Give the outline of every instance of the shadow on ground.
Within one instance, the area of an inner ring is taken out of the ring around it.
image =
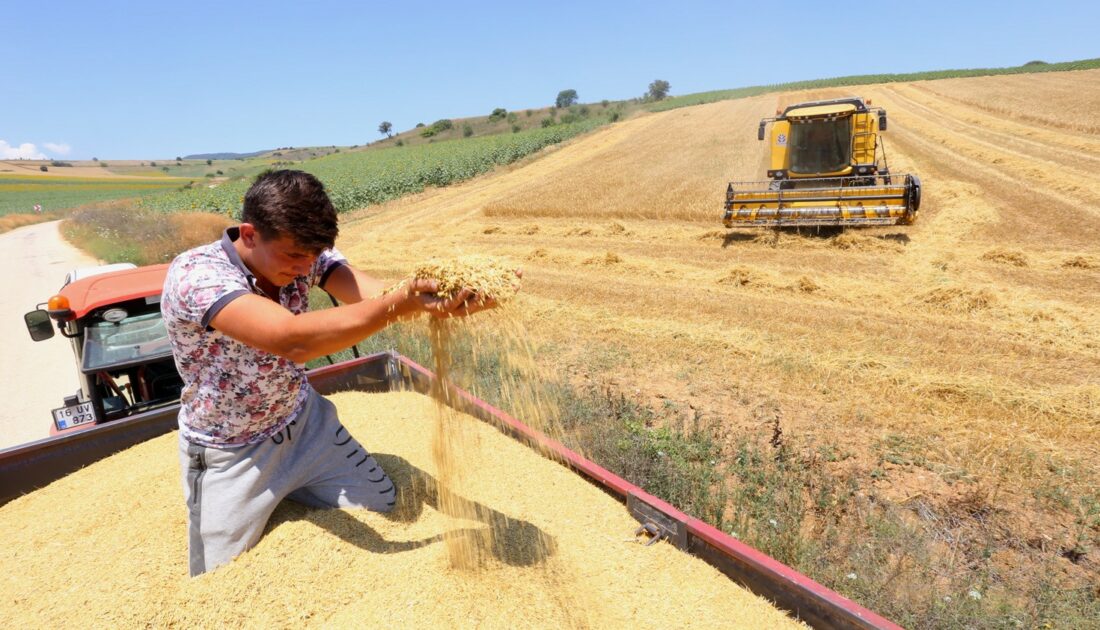
[[[394,522],[412,523],[420,519],[426,505],[440,512],[453,512],[465,519],[474,520],[485,526],[453,530],[419,540],[399,541],[386,540],[381,534],[343,510],[311,508],[290,500],[283,501],[274,512],[267,526],[267,532],[282,522],[307,520],[348,542],[370,552],[387,554],[404,552],[444,541],[450,537],[466,537],[473,543],[468,546],[481,556],[476,560],[480,564],[492,558],[511,566],[532,566],[542,563],[556,552],[555,539],[527,521],[510,517],[485,505],[469,500],[440,488],[435,478],[399,456],[374,452],[374,457],[390,477],[397,489],[397,502],[395,510],[382,516]]]

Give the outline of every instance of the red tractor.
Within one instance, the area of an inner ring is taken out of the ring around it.
[[[80,390],[62,400],[62,406],[52,410],[53,422],[51,434],[86,428],[179,402],[182,381],[176,369],[160,308],[160,298],[168,264],[140,267],[124,263],[77,270],[69,273],[59,293],[23,317],[34,341],[52,338],[56,330],[71,341],[77,366]]]

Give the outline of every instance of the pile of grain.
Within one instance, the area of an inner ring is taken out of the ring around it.
[[[647,547],[631,541],[636,524],[622,505],[572,472],[468,416],[454,416],[472,436],[464,455],[471,463],[463,497],[441,497],[429,438],[434,412],[430,398],[411,393],[369,394],[349,392],[332,396],[349,431],[370,448],[399,488],[398,510],[386,515],[359,510],[312,510],[284,501],[258,545],[229,564],[195,579],[186,577],[186,516],[179,481],[175,434],[162,436],[97,463],[0,508],[0,583],[6,627],[106,626],[357,627],[382,624],[386,627],[648,627],[763,628],[792,627],[798,624],[702,562],[664,543]],[[453,569],[443,542],[458,526],[492,540],[477,572]],[[465,502],[476,517],[455,525],[439,511],[443,500]]]
[[[501,302],[507,301],[515,295],[519,288],[516,270],[503,259],[478,255],[469,255],[450,260],[434,259],[418,267],[412,275],[418,279],[432,279],[438,282],[438,294],[445,298],[452,298],[463,288],[471,288],[478,297],[491,298]]]

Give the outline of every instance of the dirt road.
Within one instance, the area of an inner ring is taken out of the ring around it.
[[[58,231],[59,221],[20,228],[0,235],[0,267],[8,271],[8,279],[0,309],[0,346],[3,350],[3,358],[0,362],[0,398],[6,402],[0,410],[0,449],[49,436],[50,409],[60,406],[63,396],[74,392],[78,386],[69,341],[59,336],[37,343],[30,339],[23,322],[23,314],[49,298],[60,286],[66,272],[76,267],[96,264],[95,260],[66,243]]]

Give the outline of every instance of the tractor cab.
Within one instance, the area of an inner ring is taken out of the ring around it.
[[[56,330],[71,341],[81,389],[64,399],[61,407],[54,409],[51,434],[103,423],[178,402],[183,383],[176,369],[160,308],[160,297],[168,265],[141,267],[125,264],[75,270],[69,274],[60,292],[23,317],[33,340],[39,341],[53,337]]]

